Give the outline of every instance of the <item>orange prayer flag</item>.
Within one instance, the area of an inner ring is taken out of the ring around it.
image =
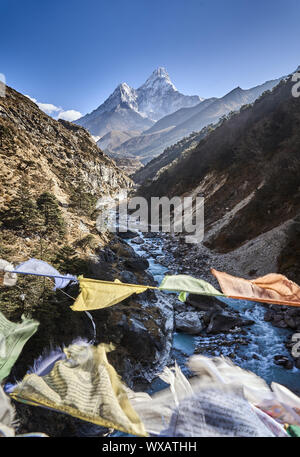
[[[211,272],[217,279],[223,292],[227,297],[275,304],[300,307],[300,287],[295,283],[283,275],[274,273],[271,273],[253,280],[249,280],[231,275],[225,272],[221,272],[211,268]]]

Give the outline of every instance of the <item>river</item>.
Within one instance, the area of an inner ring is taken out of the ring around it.
[[[300,391],[300,370],[295,368],[288,370],[274,363],[274,356],[278,354],[289,356],[289,352],[283,344],[292,331],[275,327],[264,319],[265,308],[260,303],[222,298],[224,302],[234,309],[239,311],[242,317],[253,320],[254,324],[250,326],[246,336],[247,344],[239,345],[234,353],[233,362],[241,367],[254,372],[261,377],[269,384],[273,381],[284,385],[299,395]],[[193,354],[196,347],[203,355],[222,355],[227,356],[232,353],[234,340],[240,338],[240,335],[231,333],[206,336],[194,336],[174,332],[172,355],[185,374],[189,374],[185,364],[188,357]],[[159,237],[147,238],[139,231],[139,235],[143,240],[144,244],[136,244],[133,239],[127,240],[128,244],[133,248],[138,255],[146,258],[149,262],[148,272],[152,274],[158,285],[168,269],[155,260],[156,256],[164,254],[164,240]],[[159,390],[165,385],[161,380],[155,379],[151,384],[149,393]],[[220,340],[228,342],[228,346],[217,344]],[[197,275],[201,277],[201,272]]]

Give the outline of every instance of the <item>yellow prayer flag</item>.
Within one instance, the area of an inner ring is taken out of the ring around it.
[[[71,308],[74,311],[85,311],[109,307],[118,303],[135,293],[139,294],[147,290],[151,286],[129,284],[123,283],[116,279],[114,282],[90,279],[78,276],[81,291],[74,304]]]

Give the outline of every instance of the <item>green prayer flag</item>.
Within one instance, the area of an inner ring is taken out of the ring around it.
[[[178,297],[179,300],[184,303],[186,300],[187,296],[187,292],[182,291],[182,293],[181,291]]]
[[[300,437],[300,426],[294,425],[289,425],[286,431],[287,431],[288,434],[293,437]]]
[[[0,311],[0,381],[7,377],[20,354],[25,344],[32,335],[36,332],[39,325],[39,322],[35,320],[27,318],[22,314],[22,323],[16,323],[9,321]]]
[[[172,291],[183,292],[194,294],[213,296],[226,296],[220,292],[207,282],[201,279],[197,279],[192,277],[188,275],[171,275],[173,276],[166,275],[160,284],[159,289]],[[182,298],[184,296],[180,294]]]

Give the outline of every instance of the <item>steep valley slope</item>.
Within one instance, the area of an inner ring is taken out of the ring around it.
[[[105,196],[115,197],[120,191],[131,190],[133,183],[98,147],[90,135],[84,128],[65,121],[57,121],[46,115],[30,99],[7,86],[5,97],[0,97],[0,257],[16,265],[32,257],[46,261],[63,273],[80,274],[91,278],[153,285],[153,277],[146,272],[148,261],[139,257],[122,239],[104,229],[99,232],[96,228],[96,220],[99,213],[96,209],[97,198]],[[127,384],[132,387],[138,384],[149,382],[168,360],[173,322],[172,311],[166,300],[158,306],[161,299],[149,290],[136,298],[131,297],[116,306],[91,312],[96,328],[96,344],[102,342],[115,344],[116,350],[108,354],[109,359]],[[0,275],[0,310],[10,321],[19,322],[22,314],[36,318],[40,323],[38,330],[25,346],[7,381],[15,382],[23,377],[36,358],[49,349],[70,344],[75,338],[84,338],[90,341],[94,338],[93,326],[86,313],[74,312],[70,308],[79,292],[78,285],[70,285],[64,294],[62,290],[53,291],[53,282],[45,278],[19,275],[17,284],[13,287],[3,287]],[[16,404],[20,432],[41,431],[52,436],[78,436],[78,429],[83,423],[69,416],[21,404]]]

